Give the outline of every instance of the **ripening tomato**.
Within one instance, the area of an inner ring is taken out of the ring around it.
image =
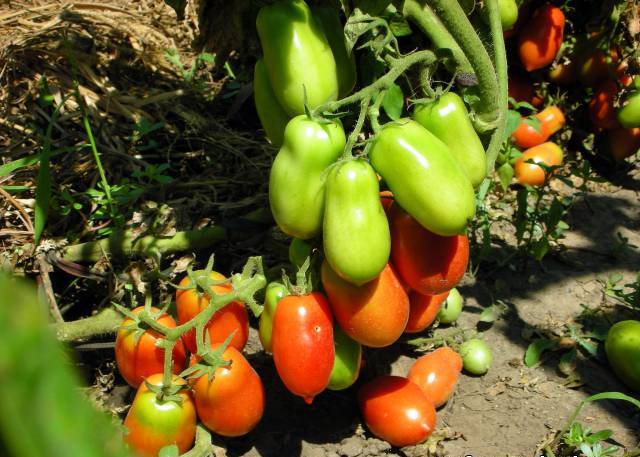
[[[228,366],[217,368],[212,379],[206,373],[192,382],[195,402],[200,421],[210,430],[219,435],[229,437],[237,437],[248,433],[258,424],[262,417],[265,405],[265,393],[262,381],[259,376],[239,350],[229,344],[222,354],[222,359],[232,362]],[[212,345],[214,350],[221,345]],[[196,358],[192,357],[192,365]]]
[[[527,150],[515,161],[515,176],[520,184],[527,184],[531,186],[537,186],[542,185],[545,181],[545,170],[537,164],[542,163],[549,167],[561,165],[563,157],[562,151],[560,147],[554,143],[547,142]],[[525,163],[530,159],[535,163]]]
[[[565,17],[563,12],[558,8],[550,4],[545,4],[535,11],[530,21],[523,27],[518,36],[518,50],[521,62],[527,71],[532,71],[545,67],[553,62],[561,47],[563,40],[563,35],[565,23]]]
[[[509,75],[508,88],[508,96],[519,102],[526,102],[531,104],[536,107],[540,106],[543,102],[543,99],[538,95],[533,82],[528,76],[524,76],[517,73],[513,73]]]
[[[391,211],[392,262],[403,282],[408,285],[411,289],[423,294],[432,295],[439,294],[451,289],[462,279],[467,267],[469,256],[469,248],[467,235],[441,236],[431,232],[423,227],[397,204],[393,203]]]
[[[562,128],[566,121],[563,112],[556,106],[552,105],[545,108],[534,116],[539,122],[539,129],[533,126],[523,120],[516,130],[512,133],[512,140],[518,147],[526,149],[536,146],[545,142],[552,135]]]
[[[178,448],[180,454],[187,452],[192,446],[195,438],[196,426],[196,412],[190,392],[182,389],[178,394],[182,401],[177,401],[172,399],[162,400],[143,383],[140,386],[124,421],[127,431],[123,439],[137,455],[144,457],[157,457],[161,448],[175,444]],[[157,373],[145,379],[150,385],[161,386],[163,381],[163,374]],[[175,376],[172,383],[186,385],[184,380]]]
[[[435,428],[436,418],[436,413],[434,405],[424,394],[418,386],[404,377],[386,375],[376,378],[363,386],[358,393],[358,402],[366,425],[373,434],[394,446],[400,447],[418,444],[426,440]]]
[[[325,389],[329,382],[335,357],[333,330],[333,320],[329,304],[321,292],[312,292],[305,295],[289,295],[282,298],[278,303],[273,320],[272,337],[271,343],[274,362],[278,373],[285,386],[294,394],[300,396],[310,405],[314,397]]]
[[[563,63],[559,63],[552,66],[548,73],[548,79],[555,84],[560,85],[570,85],[575,83],[576,79],[576,65],[574,60]]]
[[[216,312],[205,327],[209,335],[211,344],[224,342],[227,337],[235,330],[235,333],[231,340],[230,344],[241,352],[248,339],[249,330],[248,315],[246,308],[243,304],[237,301],[233,301]],[[209,295],[200,293],[196,288],[185,290],[177,289],[176,294],[176,304],[179,325],[186,323],[206,308],[210,301]],[[195,336],[195,329],[186,332],[183,338],[191,353],[197,353],[197,346]],[[232,291],[230,284],[212,286],[212,290],[217,294],[223,295]],[[226,279],[223,275],[214,271],[209,274],[212,280],[220,281]],[[185,287],[191,284],[191,279],[187,276],[180,281],[179,286]],[[204,270],[193,272],[197,275],[204,275]]]
[[[620,128],[616,115],[616,110],[614,105],[616,97],[619,91],[616,82],[612,80],[607,80],[597,87],[592,98],[589,103],[589,116],[592,123],[596,130],[610,130]]]
[[[432,295],[425,295],[411,290],[409,295],[410,305],[410,315],[405,330],[406,333],[414,333],[421,332],[432,324],[435,320],[440,310],[442,305],[449,295],[449,291],[440,294]]]
[[[452,349],[448,347],[441,347],[417,359],[412,366],[408,375],[408,379],[419,387],[428,399],[432,401],[435,407],[437,408],[445,404],[453,393],[462,369],[462,359],[460,355]]]
[[[404,288],[390,265],[386,265],[381,274],[375,279],[361,286],[354,285],[340,278],[331,268],[326,260],[321,266],[321,277],[323,286],[329,298],[330,305],[337,322],[347,335],[356,341],[366,346],[373,347],[383,347],[391,345],[400,337],[406,326],[409,315],[409,300]]]
[[[115,347],[115,357],[118,370],[128,384],[137,389],[144,379],[154,374],[163,372],[165,350],[156,346],[157,340],[163,338],[161,334],[151,329],[146,330],[136,339],[136,330],[126,328],[134,324],[133,320],[125,317],[117,333]],[[174,347],[173,352],[173,374],[179,374],[184,367],[186,359],[186,351],[182,339],[179,339]],[[157,318],[157,322],[167,327],[172,328],[176,327],[175,321],[170,315],[163,313]],[[143,305],[132,310],[133,314],[138,314],[145,309]],[[151,307],[153,313],[158,313],[159,309]]]
[[[632,128],[630,129],[618,129],[607,131],[605,139],[604,148],[609,155],[616,161],[621,161],[637,153],[640,148],[640,128]]]

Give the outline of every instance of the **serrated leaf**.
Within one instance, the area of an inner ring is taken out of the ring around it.
[[[390,119],[397,120],[401,117],[404,105],[404,95],[399,85],[393,84],[386,92],[383,99],[382,103],[382,107]]]
[[[521,114],[514,110],[509,110],[507,113],[506,125],[505,130],[505,138],[509,138],[518,127],[522,120]]]
[[[501,186],[504,191],[506,191],[513,179],[514,174],[514,170],[512,166],[507,162],[502,165],[497,170]]]
[[[547,339],[538,339],[530,343],[526,351],[525,355],[524,362],[527,367],[531,367],[538,363],[543,353],[548,350],[557,346],[556,341]]]

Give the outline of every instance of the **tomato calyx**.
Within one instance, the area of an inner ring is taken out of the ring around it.
[[[199,297],[205,296],[210,297],[214,296],[213,286],[221,286],[230,284],[231,280],[227,278],[220,280],[216,280],[212,278],[213,267],[214,263],[214,255],[211,255],[204,270],[193,271],[191,264],[187,266],[187,276],[189,279],[189,283],[183,286],[171,284],[176,290],[194,290]]]
[[[307,257],[296,273],[296,281],[294,285],[283,270],[282,282],[290,295],[301,296],[310,294],[314,288],[313,270],[310,269],[311,263],[311,257]]]
[[[226,338],[224,342],[217,346],[215,349],[211,349],[208,332],[205,336],[206,347],[210,349],[201,354],[194,355],[198,361],[183,371],[179,376],[194,380],[206,375],[210,383],[215,377],[215,373],[218,368],[227,367],[231,366],[232,361],[222,358],[223,354],[229,345],[235,333],[235,330]]]
[[[127,318],[132,321],[131,323],[120,327],[122,331],[133,332],[134,338],[134,345],[137,345],[140,339],[146,331],[154,329],[147,322],[149,319],[157,322],[158,318],[165,314],[168,308],[168,303],[163,307],[155,311],[153,310],[148,295],[145,305],[145,309],[139,313],[135,313],[119,304],[114,302],[112,304],[117,310]]]
[[[176,382],[175,377],[168,385],[151,383],[145,379],[144,383],[147,389],[156,394],[159,402],[174,402],[180,404],[183,402],[183,398],[179,393],[189,388],[185,382]]]

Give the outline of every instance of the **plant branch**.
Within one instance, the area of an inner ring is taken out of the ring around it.
[[[371,99],[370,97],[366,97],[361,101],[360,106],[360,110],[358,118],[353,130],[349,136],[342,157],[345,160],[353,157],[352,151],[362,130],[364,123],[365,119]]]
[[[66,342],[71,342],[95,336],[113,333],[118,329],[124,318],[119,312],[112,308],[107,308],[95,315],[87,318],[74,321],[63,322],[53,325],[54,330],[59,341]]]

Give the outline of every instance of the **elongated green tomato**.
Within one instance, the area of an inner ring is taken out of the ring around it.
[[[293,238],[290,244],[288,253],[289,255],[289,260],[296,270],[300,269],[300,268],[311,254],[312,252],[312,246],[305,241],[297,238]]]
[[[388,222],[379,197],[379,183],[375,172],[369,163],[363,160],[357,159],[338,163],[329,173],[326,185],[326,197],[323,233],[324,254],[332,269],[345,280],[357,285],[363,284],[377,277],[388,262],[391,242]]]
[[[486,176],[486,156],[484,148],[469,118],[469,114],[462,99],[453,92],[449,92],[430,103],[419,105],[414,112],[413,118],[420,124],[446,144],[454,157],[462,167],[471,183],[475,187],[479,186]]]
[[[611,327],[607,335],[605,342],[605,350],[609,363],[618,377],[630,388],[635,391],[640,391],[640,321],[634,320],[619,321]]]
[[[266,68],[275,94],[281,105],[290,116],[304,114],[305,92],[307,105],[312,109],[326,102],[335,100],[339,92],[336,64],[331,48],[322,29],[303,0],[280,0],[273,4],[262,8],[257,17],[257,30],[263,51]]]
[[[622,127],[627,128],[633,128],[640,127],[640,92],[634,92],[625,101],[623,105],[617,110],[617,118]]]
[[[274,161],[270,174],[269,189],[269,201],[274,218],[281,230],[287,234],[302,239],[309,239],[321,233],[325,199],[325,169],[339,158],[346,143],[344,131],[339,122],[327,123],[319,123],[302,114],[292,119],[285,129],[284,142]]]
[[[514,26],[517,21],[518,17],[518,6],[515,0],[499,0],[498,3],[502,26],[503,30],[509,30]]]
[[[313,7],[313,13],[323,30],[333,53],[336,64],[339,89],[339,97],[341,98],[349,94],[354,88],[356,81],[356,68],[355,55],[347,50],[343,26],[340,19],[338,10],[329,5],[321,5]]]
[[[463,170],[444,143],[418,123],[409,119],[402,119],[398,121],[386,124],[377,135],[369,155],[372,165],[385,181],[394,195],[396,202],[409,213],[425,228],[441,236],[450,236],[463,233],[468,222],[475,215],[475,197],[473,187]]]
[[[282,298],[290,294],[287,289],[283,284],[277,282],[270,282],[266,288],[265,297],[264,308],[259,320],[259,338],[265,351],[271,352],[271,339],[273,320],[278,302]]]
[[[333,367],[327,388],[331,390],[342,390],[346,389],[355,383],[359,375],[362,357],[362,348],[361,344],[350,338],[338,325],[334,325],[334,339],[335,357]]]
[[[285,128],[290,118],[280,105],[275,95],[271,86],[263,59],[259,59],[256,63],[254,71],[254,80],[253,84],[254,92],[254,100],[258,116],[265,131],[268,139],[276,148],[282,145]]]

